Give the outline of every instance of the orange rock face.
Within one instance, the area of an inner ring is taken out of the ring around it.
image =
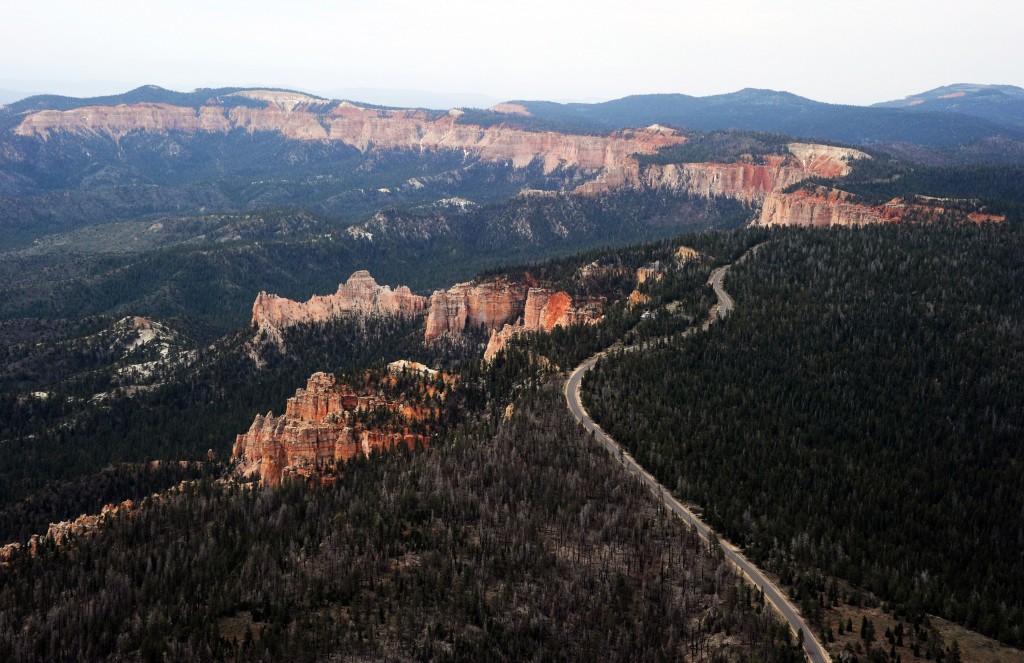
[[[677,263],[684,264],[691,261],[698,260],[701,258],[701,254],[696,250],[690,247],[684,246],[680,246],[676,252],[675,256]]]
[[[54,541],[57,545],[61,545],[70,536],[78,536],[90,533],[99,527],[105,519],[122,511],[131,511],[135,507],[133,500],[126,500],[119,504],[108,504],[103,507],[100,514],[83,514],[73,521],[65,521],[50,524],[46,536]]]
[[[527,331],[541,330],[549,331],[556,327],[569,325],[581,322],[594,322],[600,318],[602,311],[602,301],[595,299],[588,299],[576,302],[565,292],[553,292],[544,288],[530,288],[524,307],[522,326]]]
[[[903,220],[908,217],[928,219],[952,213],[941,204],[897,201],[869,207],[836,192],[782,194],[781,190],[813,177],[832,179],[848,175],[851,161],[870,157],[854,149],[804,143],[790,143],[785,154],[745,158],[735,163],[688,163],[652,164],[641,168],[634,154],[651,154],[686,141],[683,135],[659,125],[598,136],[526,131],[506,126],[483,127],[460,123],[457,110],[437,118],[422,111],[365,109],[347,102],[330,102],[295,93],[251,89],[236,94],[266,104],[262,107],[220,105],[215,99],[198,109],[159,103],[87,107],[65,111],[43,110],[27,114],[14,130],[19,135],[46,138],[60,132],[107,136],[116,140],[133,131],[162,132],[225,132],[240,129],[250,132],[277,132],[290,139],[305,141],[337,141],[362,150],[462,150],[490,162],[507,162],[522,168],[538,160],[547,174],[560,168],[576,168],[595,176],[574,189],[578,194],[595,195],[622,187],[668,189],[708,198],[721,196],[761,205],[760,225],[856,225]],[[521,293],[490,293],[462,283],[431,298],[426,340],[481,324],[492,331],[503,326],[519,308],[500,301],[504,295],[516,299]],[[276,329],[291,323],[326,319],[346,310],[362,310],[361,305],[347,304],[340,288],[338,293],[301,304],[262,293],[254,305],[254,324]],[[382,312],[394,305],[402,313],[424,309],[424,300],[399,287],[390,299],[382,293],[377,305]],[[1003,217],[976,210],[962,214],[969,222],[998,221]],[[502,103],[493,110],[510,114],[524,113],[524,107]]]
[[[523,309],[522,318],[515,324],[506,324],[499,330],[492,330],[484,356],[485,360],[490,361],[506,346],[509,340],[520,334],[533,331],[550,331],[556,327],[562,327],[579,323],[596,323],[602,318],[603,302],[598,299],[586,299],[576,303],[566,292],[553,292],[544,288],[530,288]]]
[[[460,334],[468,329],[482,328],[488,331],[493,331],[522,315],[527,297],[527,289],[525,285],[502,279],[477,283],[460,283],[447,290],[435,291],[430,299],[426,324],[425,342],[430,342],[448,334]]]
[[[233,128],[243,128],[250,133],[263,131],[272,132],[279,132],[290,139],[306,141],[323,141],[328,139],[328,131],[320,121],[317,115],[305,109],[291,110],[270,103],[266,108],[235,107],[230,109],[227,114],[229,125]]]
[[[762,198],[771,191],[805,179],[809,174],[801,168],[785,165],[786,158],[773,155],[766,158],[766,164],[741,163],[725,164],[706,163],[698,164],[673,164],[649,167],[644,174],[644,182],[648,187],[678,189],[704,197],[722,196],[750,202]]]
[[[504,102],[490,106],[489,110],[499,113],[528,116],[532,116],[526,107],[520,104]]]
[[[849,162],[861,158],[869,158],[866,154],[852,149],[801,143],[792,143],[787,146],[790,155],[765,155],[760,163],[742,161],[735,163],[699,163],[653,164],[641,170],[636,160],[621,162],[617,168],[609,168],[597,178],[578,187],[576,191],[587,194],[594,194],[620,187],[644,187],[676,190],[704,197],[722,196],[749,202],[759,202],[769,194],[812,177],[834,178],[844,176],[850,172]]]
[[[387,286],[378,285],[368,271],[362,270],[352,274],[346,283],[339,285],[337,292],[331,295],[315,296],[303,303],[261,292],[254,301],[252,323],[261,329],[280,330],[299,323],[323,322],[347,315],[394,315],[409,316],[419,314],[426,308],[428,298],[413,294],[406,286],[400,286],[394,290]]]
[[[43,110],[27,114],[14,132],[44,139],[57,132],[103,135],[117,140],[131,132],[227,132],[238,128],[250,132],[277,132],[290,139],[304,141],[337,141],[364,151],[372,149],[460,150],[475,154],[486,162],[509,162],[522,168],[539,159],[546,174],[563,167],[577,168],[598,177],[578,186],[575,192],[592,195],[618,188],[667,188],[706,197],[724,196],[757,204],[769,195],[813,176],[833,178],[848,174],[850,161],[867,156],[852,149],[802,143],[788,144],[789,155],[767,155],[759,162],[654,164],[641,169],[633,154],[653,154],[663,148],[685,142],[685,136],[657,124],[641,130],[620,131],[601,137],[530,131],[501,126],[484,127],[460,123],[457,111],[435,118],[422,111],[365,109],[346,102],[329,102],[300,94],[250,89],[236,94],[266,103],[263,107],[217,105],[216,100],[197,109],[158,103],[87,107],[65,111]],[[505,103],[494,110],[507,113],[521,113],[526,109]]]
[[[288,399],[285,413],[279,417],[258,415],[247,433],[238,435],[232,451],[232,460],[239,462],[238,471],[244,476],[259,475],[263,483],[276,486],[286,476],[313,476],[335,467],[337,463],[360,454],[368,454],[374,449],[386,450],[403,445],[412,449],[417,443],[428,444],[428,435],[421,433],[409,433],[408,425],[425,418],[425,414],[406,404],[387,400],[373,393],[357,393],[352,387],[338,383],[333,375],[317,373],[310,377],[305,389],[299,389],[293,397]],[[392,424],[385,428],[368,428],[358,421],[359,415],[379,409],[387,410],[391,415]]]
[[[453,149],[474,151],[485,161],[510,162],[517,167],[524,167],[536,159],[542,160],[545,173],[561,167],[576,167],[590,172],[616,167],[630,160],[634,153],[652,154],[663,147],[684,142],[686,138],[672,130],[654,129],[617,132],[607,136],[589,136],[562,134],[553,132],[532,132],[500,126],[484,127],[457,123],[457,115],[451,114],[431,121],[424,112],[410,110],[368,111],[344,102],[329,113],[329,137],[366,151],[371,145],[378,149],[412,148],[423,150]]]
[[[769,226],[782,226],[825,227],[835,225],[862,225],[897,220],[882,215],[879,209],[852,202],[850,194],[834,189],[820,189],[814,192],[798,191],[791,194],[774,193],[766,198],[761,213],[759,224]]]
[[[647,266],[643,267],[637,268],[635,275],[636,281],[638,285],[642,284],[651,279],[659,282],[663,277],[663,273],[658,266]]]
[[[87,536],[92,534],[105,523],[107,519],[121,512],[130,513],[136,509],[133,500],[126,500],[118,504],[108,504],[103,507],[100,514],[83,514],[72,521],[63,521],[50,524],[45,535],[33,535],[26,545],[17,542],[4,545],[0,549],[0,564],[9,563],[14,556],[25,548],[31,556],[35,556],[41,543],[46,540],[50,540],[57,546],[63,545],[70,537]]]
[[[627,301],[627,307],[631,309],[649,303],[650,299],[648,295],[642,293],[637,290],[633,290],[630,295]]]
[[[510,162],[518,168],[540,159],[546,173],[561,167],[574,167],[591,172],[618,167],[630,161],[633,153],[651,154],[663,147],[684,142],[686,138],[677,132],[660,127],[618,132],[605,136],[570,135],[551,132],[532,132],[500,126],[483,127],[458,123],[458,112],[433,119],[422,111],[365,109],[346,102],[315,103],[292,99],[281,99],[266,91],[253,91],[242,95],[268,102],[261,108],[208,105],[198,109],[151,103],[111,106],[93,106],[66,111],[44,110],[28,114],[14,131],[19,135],[45,138],[59,132],[105,135],[118,140],[131,131],[225,132],[239,128],[250,132],[275,131],[293,140],[312,141],[338,141],[365,151],[369,149],[466,150],[476,154],[485,161]]]
[[[894,199],[884,204],[874,206],[856,202],[851,194],[840,190],[818,187],[811,191],[801,190],[788,194],[774,193],[767,197],[763,205],[759,223],[768,226],[801,226],[805,227],[856,226],[879,223],[890,223],[911,220],[919,222],[933,222],[943,218],[963,222],[1002,222],[1006,216],[989,214],[977,209],[964,211],[965,205],[970,206],[970,201],[957,201],[919,197],[912,201]]]
[[[14,131],[19,135],[47,138],[50,134],[59,132],[100,134],[119,139],[131,131],[165,132],[175,131],[198,132],[225,132],[233,128],[222,108],[208,107],[197,109],[157,103],[141,103],[129,105],[83,107],[66,111],[46,110],[28,114]]]

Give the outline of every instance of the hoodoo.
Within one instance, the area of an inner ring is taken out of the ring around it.
[[[258,475],[264,483],[277,486],[286,476],[313,476],[357,455],[404,446],[411,449],[418,444],[427,445],[429,438],[422,423],[431,421],[435,413],[416,404],[397,400],[383,394],[389,384],[381,382],[376,390],[368,386],[360,389],[339,382],[334,375],[318,372],[309,377],[306,387],[288,399],[284,414],[275,417],[272,413],[257,415],[248,432],[238,435],[232,450],[232,460],[238,462],[238,472],[244,476]],[[364,419],[371,413],[375,414],[373,420],[386,422],[370,425]],[[392,382],[397,379],[392,373],[383,379]]]
[[[603,301],[599,298],[587,298],[577,301],[564,292],[556,292],[543,288],[529,288],[522,317],[516,324],[506,324],[499,330],[492,331],[484,356],[484,360],[491,360],[503,349],[509,340],[517,335],[533,331],[550,331],[555,328],[578,323],[596,323],[602,319]]]
[[[261,291],[253,304],[252,324],[261,329],[281,330],[300,323],[321,323],[346,315],[390,315],[411,316],[424,311],[428,298],[412,293],[407,286],[400,286],[393,290],[388,286],[379,286],[367,270],[354,272],[345,283],[339,285],[337,292],[331,295],[318,295],[305,302],[298,302]]]

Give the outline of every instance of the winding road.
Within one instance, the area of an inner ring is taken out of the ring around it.
[[[716,535],[700,518],[671,494],[625,450],[599,427],[587,413],[581,401],[580,392],[583,375],[608,351],[598,353],[581,363],[569,376],[564,389],[568,407],[574,416],[613,457],[619,460],[629,474],[636,476],[673,513],[697,531],[701,538],[710,543]],[[794,634],[803,633],[806,657],[813,663],[830,663],[831,659],[787,596],[733,545],[723,539],[718,539],[725,556],[748,580],[763,591],[765,598],[789,625]],[[690,327],[683,335],[690,335],[700,330],[707,331],[714,322],[727,316],[736,305],[721,284],[731,264],[713,270],[708,282],[714,289],[718,302],[712,309],[707,319],[699,326]],[[755,247],[742,256],[741,260],[759,247]],[[624,350],[636,350],[638,346],[630,346]]]

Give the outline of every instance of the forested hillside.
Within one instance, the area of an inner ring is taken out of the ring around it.
[[[559,329],[512,342],[525,352],[506,353],[491,366],[478,361],[487,337],[477,334],[423,345],[423,318],[346,318],[324,325],[300,325],[284,331],[283,345],[251,342],[256,332],[247,326],[200,347],[186,364],[170,364],[152,376],[145,388],[119,392],[119,364],[110,364],[109,350],[95,333],[105,326],[102,318],[83,321],[69,339],[12,343],[1,355],[8,369],[0,374],[0,434],[5,450],[0,457],[0,540],[25,541],[30,535],[45,532],[48,524],[98,510],[106,503],[146,494],[136,483],[155,490],[180,481],[177,474],[160,473],[134,481],[131,470],[112,492],[104,469],[112,464],[137,464],[152,460],[201,460],[210,449],[221,459],[226,459],[235,435],[245,431],[255,415],[282,409],[285,399],[315,371],[346,372],[402,358],[465,373],[459,393],[466,403],[451,402],[453,419],[463,406],[474,412],[487,407],[504,408],[525,375],[536,381],[550,374],[523,360],[528,352],[542,353],[556,366],[568,366],[612,343],[640,321],[643,310],[624,306],[640,266],[670,262],[681,240],[667,240],[618,250],[600,249],[557,260],[506,267],[499,272],[512,279],[537,278],[579,295],[606,297],[612,305],[603,324]],[[709,262],[697,260],[644,286],[652,308],[683,299],[690,303],[675,314],[645,320],[636,333],[659,334],[668,328],[683,328],[710,303],[702,288]],[[740,249],[750,233],[708,233],[687,237],[684,241],[727,256]],[[580,270],[595,265],[588,277],[579,279]]]
[[[101,355],[71,354],[58,369],[36,377],[36,363],[22,362],[6,379],[22,387],[44,377],[58,398],[28,399],[12,390],[0,399],[4,445],[0,524],[5,540],[24,540],[50,522],[199,477],[199,482],[116,518],[112,526],[29,558],[23,548],[0,574],[0,624],[30,624],[0,637],[8,657],[59,659],[175,656],[196,659],[348,656],[435,659],[490,658],[510,651],[521,657],[653,660],[791,660],[798,652],[753,593],[666,516],[571,424],[552,377],[613,343],[676,338],[601,364],[586,393],[589,411],[667,485],[704,508],[706,519],[787,583],[812,622],[841,594],[844,602],[866,588],[914,631],[907,639],[929,656],[951,656],[954,649],[933,638],[923,613],[936,613],[1011,643],[1020,643],[1024,529],[1021,472],[1024,299],[1020,291],[1024,231],[1009,223],[983,226],[898,226],[822,231],[756,229],[702,233],[625,249],[597,249],[566,258],[492,269],[484,277],[529,278],[580,296],[606,297],[604,321],[515,336],[492,362],[479,361],[483,335],[423,346],[421,319],[353,319],[287,329],[282,345],[249,345],[253,330],[233,332],[130,398],[93,402],[89,394],[111,388],[109,375],[88,365]],[[447,367],[459,376],[429,449],[353,459],[327,488],[288,482],[280,489],[233,488],[219,463],[145,470],[147,459],[225,458],[229,444],[260,413],[279,408],[313,370],[349,373],[401,357]],[[731,268],[725,284],[738,306],[724,323],[681,341],[677,334],[703,319],[715,298],[705,283],[713,266],[730,263],[758,243],[763,247]],[[438,217],[405,218],[401,229],[432,227]],[[79,333],[94,333],[107,323],[97,318],[80,323]],[[839,593],[827,575],[849,581]],[[639,287],[637,269],[651,276]]]
[[[585,384],[585,403],[594,418],[679,496],[701,506],[709,523],[786,579],[817,568],[875,592],[903,615],[930,611],[1019,646],[1024,640],[1024,451],[1019,444],[1024,437],[1024,231],[1018,224],[976,226],[887,227],[775,233],[755,256],[731,269],[725,285],[737,301],[736,313],[710,332],[643,353],[626,353],[600,364]],[[822,586],[810,604],[825,600]]]
[[[19,559],[0,573],[0,657],[21,660],[116,660],[122,658],[196,660],[322,660],[327,656],[420,660],[479,660],[512,659],[649,661],[698,660],[798,661],[800,657],[788,628],[778,625],[758,594],[742,584],[725,562],[653,503],[641,485],[625,480],[614,462],[594,447],[563,409],[553,386],[519,407],[511,420],[462,429],[435,449],[350,461],[333,487],[323,489],[292,482],[276,490],[243,489],[203,482],[118,520],[99,534],[31,559]]]
[[[753,211],[736,201],[703,199],[678,193],[625,191],[597,197],[558,195],[514,198],[497,204],[448,209],[382,210],[351,232],[341,221],[306,214],[275,212],[166,222],[160,233],[177,235],[173,243],[140,246],[137,250],[111,250],[126,245],[125,236],[146,236],[149,222],[128,231],[113,224],[93,226],[96,235],[87,242],[79,237],[24,253],[4,255],[0,264],[0,320],[20,318],[72,319],[99,314],[144,315],[161,320],[181,317],[205,341],[248,323],[254,297],[261,289],[304,301],[313,293],[329,293],[356,269],[368,269],[381,283],[404,284],[420,292],[445,287],[483,270],[512,262],[536,261],[598,247],[621,246],[707,228],[737,228],[748,221]]]
[[[54,386],[48,399],[26,399],[11,391],[0,396],[0,435],[4,440],[4,452],[0,460],[0,539],[24,540],[32,533],[45,532],[47,523],[98,510],[105,502],[94,500],[88,506],[81,496],[95,494],[95,482],[103,480],[101,470],[111,464],[138,463],[150,460],[201,460],[209,449],[225,460],[235,434],[243,432],[256,414],[283,407],[285,399],[315,371],[343,372],[405,357],[434,363],[445,348],[423,348],[420,321],[389,318],[378,320],[342,320],[327,326],[291,330],[285,335],[288,353],[271,344],[258,349],[262,365],[254,363],[248,343],[255,332],[249,329],[224,337],[215,347],[203,348],[193,364],[167,376],[161,384],[133,395],[93,400],[92,395],[110,388],[107,372],[85,373]],[[55,493],[58,498],[46,500],[37,495]]]

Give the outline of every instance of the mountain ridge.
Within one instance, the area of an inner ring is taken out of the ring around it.
[[[955,113],[977,117],[1009,126],[1024,127],[1024,88],[1010,85],[957,83],[906,96],[902,99],[877,103],[872,107],[883,108],[897,108],[920,112],[926,111],[944,113]]]
[[[535,118],[567,120],[585,118],[596,125],[608,128],[624,123],[642,126],[654,122],[701,131],[733,129],[785,134],[808,139],[831,139],[858,145],[875,143],[906,142],[933,147],[946,148],[995,136],[1007,136],[1020,139],[1024,134],[1019,127],[1009,126],[973,116],[937,112],[908,114],[903,109],[833,104],[816,101],[787,92],[745,87],[737,92],[699,97],[682,94],[633,95],[597,104],[560,104],[545,101],[511,100],[505,102],[522,106]]]
[[[804,138],[844,140],[858,144],[897,141],[940,147],[997,135],[1024,138],[1024,116],[1007,118],[997,114],[929,106],[932,93],[956,94],[964,90],[983,97],[1000,94],[1024,104],[1024,90],[1010,85],[954,84],[904,98],[865,106],[818,101],[783,90],[749,87],[728,93],[700,96],[677,93],[640,93],[596,103],[565,103],[536,99],[512,99],[490,106],[493,110],[513,103],[526,109],[532,117],[565,122],[572,120],[583,124],[577,130],[603,131],[661,123],[680,128],[702,130],[740,129],[783,133]],[[363,107],[387,110],[418,110],[442,113],[451,109],[381,105],[353,99],[329,98],[296,89],[266,86],[199,88],[183,93],[153,85],[144,85],[120,94],[86,97],[40,94],[9,103],[0,113],[20,114],[33,110],[69,110],[88,106],[142,103],[165,103],[196,108],[209,103],[247,105],[240,92],[265,91],[299,94],[324,102],[351,102]],[[913,109],[916,114],[909,118],[897,111]],[[754,113],[768,109],[768,117],[757,118]],[[785,117],[780,111],[794,112],[798,117]],[[462,110],[486,110],[465,105]],[[932,113],[924,120],[920,112]],[[851,122],[861,129],[847,127]]]

